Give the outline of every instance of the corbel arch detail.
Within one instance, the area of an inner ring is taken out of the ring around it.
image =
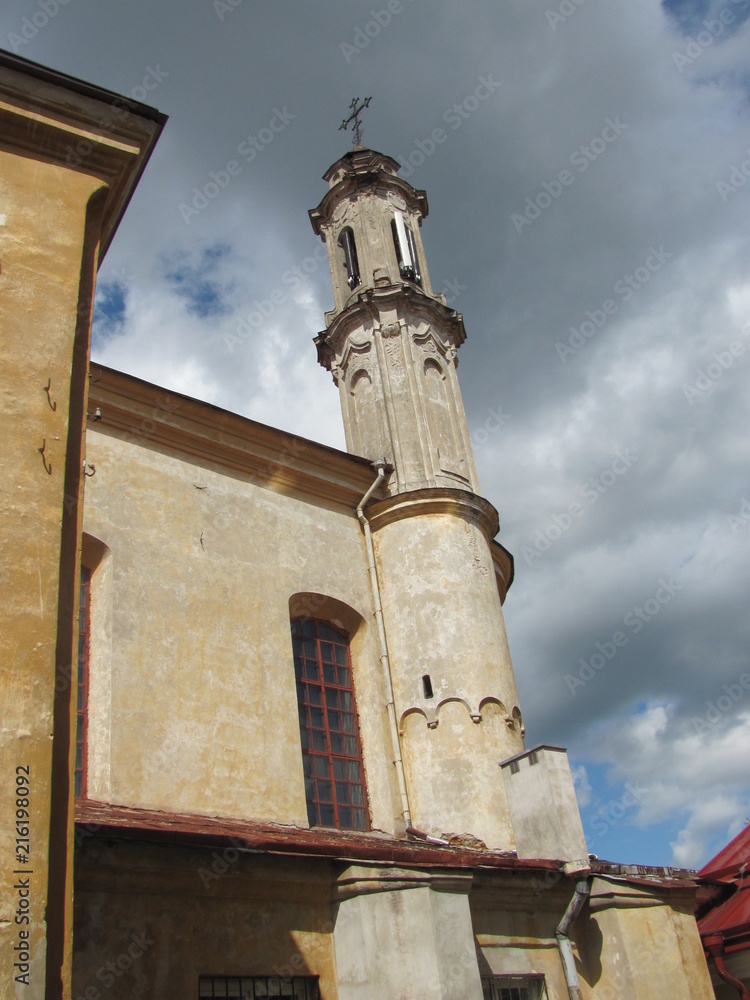
[[[408,717],[417,714],[422,716],[425,720],[427,728],[432,729],[436,728],[439,724],[441,711],[445,705],[456,703],[460,704],[466,709],[467,713],[473,722],[478,723],[482,720],[480,712],[474,712],[469,704],[464,698],[453,696],[442,699],[434,708],[432,708],[428,711],[416,706],[410,708],[403,712],[399,721],[399,730],[403,732],[405,723]]]

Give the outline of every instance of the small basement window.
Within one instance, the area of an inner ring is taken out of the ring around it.
[[[544,975],[536,974],[529,975],[482,977],[483,1000],[549,1000]]]
[[[320,1000],[320,995],[317,977],[295,977],[291,978],[271,977],[245,977],[201,976],[199,980],[199,998],[226,998],[226,1000],[255,1000],[255,998],[276,998],[276,1000]]]

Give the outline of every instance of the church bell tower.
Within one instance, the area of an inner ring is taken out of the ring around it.
[[[319,362],[330,371],[339,390],[348,451],[390,467],[384,496],[367,504],[387,643],[387,655],[410,811],[406,822],[432,835],[471,834],[496,849],[512,849],[514,841],[499,762],[523,751],[523,727],[500,603],[512,576],[512,557],[493,540],[498,528],[497,511],[480,494],[456,369],[458,350],[466,338],[462,316],[432,289],[420,233],[428,208],[426,195],[398,176],[399,163],[387,156],[358,145],[331,166],[324,176],[330,188],[318,207],[309,212],[314,230],[327,244],[335,305],[326,315],[326,329],[316,339]]]
[[[384,458],[395,469],[388,488],[394,493],[439,486],[476,490],[478,486],[456,371],[457,350],[466,338],[461,315],[447,306],[443,296],[432,291],[419,229],[428,212],[427,197],[397,176],[398,164],[388,156],[357,147],[332,166],[324,177],[331,189],[316,210],[310,212],[314,230],[326,240],[336,305],[326,316],[327,330],[316,339],[319,360],[333,375],[340,391],[348,451],[361,455]]]

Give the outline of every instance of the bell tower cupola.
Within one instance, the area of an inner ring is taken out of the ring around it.
[[[457,350],[466,338],[462,316],[446,305],[444,296],[432,290],[420,230],[429,208],[425,191],[417,190],[397,175],[399,164],[389,156],[357,146],[332,165],[324,176],[330,188],[318,207],[309,213],[314,230],[327,243],[335,306],[326,316],[327,329],[316,338],[319,362],[331,372],[340,394],[348,450],[371,460],[384,459],[395,469],[389,483],[390,494],[430,487],[445,487],[479,491],[462,400],[456,374]]]

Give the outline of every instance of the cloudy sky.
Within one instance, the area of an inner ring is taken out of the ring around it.
[[[432,281],[464,315],[469,338],[461,351],[459,372],[483,492],[501,511],[501,540],[516,556],[516,580],[504,608],[527,728],[527,741],[566,744],[576,775],[590,850],[616,861],[699,866],[750,818],[750,573],[750,464],[748,378],[750,371],[750,0],[463,0],[128,0],[5,0],[0,15],[0,45],[31,59],[153,105],[171,117],[100,274],[93,355],[104,364],[343,449],[338,395],[311,342],[333,301],[327,267],[312,256],[318,245],[306,214],[326,192],[320,175],[351,143],[338,128],[353,96],[373,96],[365,121],[364,144],[400,159],[409,182],[428,191],[431,211],[422,231]],[[282,300],[250,337],[237,338],[237,324],[279,289]],[[240,167],[217,195],[210,183],[234,159]],[[440,127],[446,140],[431,146],[428,138]],[[298,266],[306,281],[289,281]]]

